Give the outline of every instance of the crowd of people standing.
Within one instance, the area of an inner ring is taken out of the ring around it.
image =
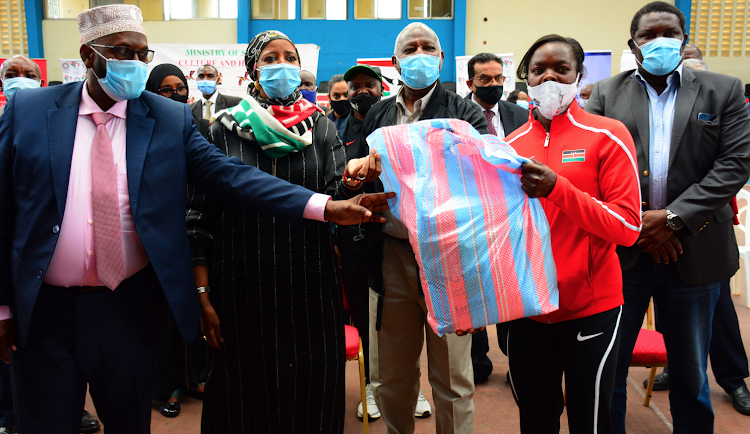
[[[669,371],[660,378],[668,388],[675,433],[712,433],[714,422],[707,381],[707,355],[727,368],[716,375],[740,413],[750,415],[747,361],[728,294],[728,279],[737,271],[739,260],[733,225],[733,199],[750,177],[750,117],[739,80],[688,62],[685,17],[671,4],[653,1],[634,14],[628,43],[639,67],[580,89],[585,51],[576,39],[553,34],[539,37],[520,60],[516,77],[527,85],[502,101],[503,61],[492,53],[477,54],[468,64],[470,94],[463,98],[444,88],[439,78],[445,56],[436,33],[424,23],[410,23],[396,37],[392,61],[402,80],[398,94],[383,100],[383,77],[380,68],[357,64],[328,80],[329,114],[317,104],[317,78],[302,69],[298,49],[289,37],[273,29],[257,34],[246,48],[245,65],[252,82],[244,98],[220,94],[221,74],[209,64],[197,70],[199,95],[190,106],[187,79],[176,65],[162,64],[146,72],[152,55],[137,6],[109,4],[79,14],[80,54],[88,69],[85,82],[42,89],[38,66],[21,55],[2,63],[2,89],[9,101],[0,120],[0,274],[8,284],[0,287],[0,358],[11,366],[0,366],[0,407],[11,405],[0,431],[30,434],[93,432],[100,424],[82,409],[87,388],[107,433],[150,432],[152,400],[166,418],[179,416],[181,395],[203,399],[201,433],[342,433],[344,424],[344,296],[364,346],[367,411],[360,402],[358,417],[382,418],[388,433],[414,433],[416,417],[434,414],[437,433],[472,433],[475,385],[486,381],[493,369],[485,327],[438,336],[427,323],[427,306],[407,228],[390,212],[380,175],[382,157],[369,147],[367,137],[380,128],[442,118],[462,119],[482,134],[496,135],[530,160],[524,164],[519,186],[527,196],[541,200],[549,225],[560,294],[557,312],[497,325],[498,344],[509,360],[508,374],[524,433],[556,433],[566,405],[570,433],[625,433],[626,380],[630,357],[650,299],[669,354]],[[420,358],[425,341],[434,411],[420,389]]]

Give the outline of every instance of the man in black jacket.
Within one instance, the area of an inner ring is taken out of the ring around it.
[[[431,385],[436,409],[436,432],[471,433],[473,429],[473,401],[474,387],[470,357],[471,341],[469,337],[449,333],[439,338],[427,324],[425,299],[420,285],[416,258],[408,240],[408,231],[402,223],[389,215],[394,223],[381,228],[368,229],[366,261],[370,290],[370,380],[378,407],[390,433],[414,433],[414,415],[424,415],[429,406],[419,392],[419,359],[426,334]],[[443,88],[438,79],[444,56],[436,33],[422,23],[411,23],[397,37],[392,61],[405,84],[396,97],[383,100],[370,109],[364,121],[364,137],[383,126],[405,124],[433,118],[454,118],[469,122],[482,134],[488,133],[486,120],[476,105]]]
[[[526,123],[529,115],[529,111],[515,104],[502,100],[504,79],[502,59],[491,53],[480,53],[470,59],[467,65],[469,77],[467,84],[471,92],[465,98],[478,105],[487,120],[489,133],[497,136],[501,139],[512,133]],[[484,330],[473,335],[471,353],[475,384],[480,384],[486,381],[493,370],[493,365],[487,354],[489,350],[488,333]],[[502,352],[507,355],[507,323],[497,324],[497,332],[498,344]]]

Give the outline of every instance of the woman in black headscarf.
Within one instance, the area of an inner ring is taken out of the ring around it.
[[[179,415],[181,409],[179,399],[180,392],[189,396],[202,398],[204,387],[204,382],[207,375],[207,344],[202,338],[196,340],[192,343],[186,344],[181,335],[174,319],[171,315],[165,332],[157,361],[153,399],[159,402],[160,413],[166,417],[175,417]],[[162,64],[157,66],[151,71],[145,89],[152,92],[181,103],[187,103],[189,96],[187,81],[179,68],[171,64]],[[193,117],[204,137],[207,133],[209,126],[208,121],[203,119]],[[193,189],[189,187],[189,195],[192,195]]]
[[[218,202],[209,192],[203,201],[189,202],[187,221],[197,287],[210,287],[210,293],[200,294],[203,307],[202,329],[212,350],[204,402],[202,434],[292,433],[305,432],[342,433],[344,421],[344,372],[345,354],[341,288],[335,263],[330,227],[326,222],[310,222],[302,228],[267,216],[257,210],[244,209]],[[291,40],[280,32],[261,32],[250,42],[245,59],[247,70],[254,82],[250,94],[236,106],[219,113],[210,130],[209,140],[226,153],[275,176],[317,192],[340,198],[355,196],[361,189],[362,181],[348,177],[344,180],[346,152],[333,123],[314,105],[303,98],[298,90],[300,66],[299,54]]]

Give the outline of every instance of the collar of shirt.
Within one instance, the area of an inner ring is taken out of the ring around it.
[[[406,105],[404,98],[405,87],[401,88],[397,96],[396,103],[402,117],[409,117],[408,122],[400,122],[403,123],[410,123],[418,120],[423,108],[428,104],[435,90],[439,84],[437,82],[425,96],[414,102],[414,112],[409,111]]]
[[[212,106],[215,106],[217,101],[217,97],[219,93],[218,91],[219,90],[215,91],[211,97],[207,99],[201,94],[201,100],[204,104],[206,101],[210,101],[212,102]]]
[[[679,66],[670,75],[667,79],[667,89],[665,92],[671,87],[675,85],[675,81],[677,81],[677,85],[681,86],[682,81],[683,65],[682,61]],[[655,90],[653,88],[645,79],[638,68],[636,68],[635,73],[636,81],[645,87],[650,88],[651,90]]]
[[[82,95],[81,102],[79,106],[79,115],[90,115],[98,112],[102,112],[102,110],[89,94],[87,87],[87,80],[82,87]],[[117,102],[108,110],[106,112],[123,119],[127,119],[127,100]]]

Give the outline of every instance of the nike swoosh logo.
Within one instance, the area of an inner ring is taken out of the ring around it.
[[[577,340],[580,342],[588,340],[599,336],[603,334],[603,332],[602,332],[595,334],[586,336],[582,336],[580,332],[579,332],[577,336]]]
[[[348,146],[356,141],[357,140],[352,140],[354,141],[347,142],[346,145],[347,146]]]

